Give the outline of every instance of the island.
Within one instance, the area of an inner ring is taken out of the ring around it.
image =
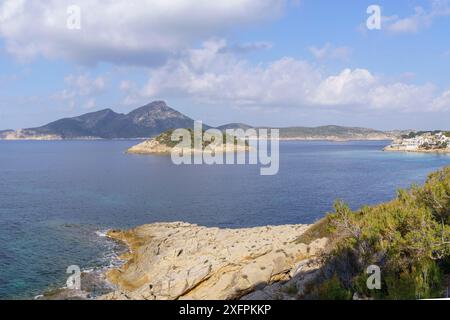
[[[194,130],[190,128],[184,129],[189,132],[190,138],[190,148],[183,148],[179,147],[180,141],[173,141],[172,138],[174,131],[173,129],[166,131],[154,138],[147,140],[132,147],[127,150],[127,153],[131,154],[152,155],[152,154],[167,155],[173,152],[183,152],[183,149],[187,150],[193,153],[199,152],[200,153],[204,151],[210,145],[212,150],[219,152],[246,152],[252,150],[247,141],[240,143],[237,138],[228,135],[224,133],[221,133],[222,142],[220,142],[223,148],[213,146],[216,137],[211,135],[208,131],[202,131],[201,136],[201,140],[198,146],[193,142],[196,138]]]
[[[423,131],[421,132],[412,132],[407,135],[403,135],[399,138],[394,140],[392,144],[384,148],[384,151],[416,152],[433,153],[450,153],[450,131]]]

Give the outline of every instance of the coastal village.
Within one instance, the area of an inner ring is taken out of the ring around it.
[[[450,131],[434,131],[432,132],[411,132],[410,134],[401,136],[400,138],[394,140],[393,143],[385,148],[385,151],[395,151],[418,152],[437,152],[450,153]]]

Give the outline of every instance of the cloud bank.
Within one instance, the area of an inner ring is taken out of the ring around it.
[[[444,17],[450,15],[450,4],[448,0],[432,0],[431,3],[430,8],[426,9],[420,6],[414,7],[414,14],[406,17],[393,16],[385,17],[383,18],[383,22],[386,26],[386,30],[391,33],[396,34],[416,33],[423,29],[430,27],[434,20],[440,17]]]
[[[121,89],[127,94],[127,101],[137,101],[140,97],[144,99],[165,96],[184,98],[193,98],[200,102],[208,104],[225,104],[242,107],[262,107],[332,108],[342,110],[391,110],[408,112],[413,111],[420,112],[450,110],[450,90],[442,92],[435,85],[429,84],[418,85],[399,81],[390,81],[382,76],[378,76],[366,69],[351,69],[347,68],[336,74],[329,74],[320,67],[309,62],[288,57],[284,57],[266,64],[253,64],[233,53],[223,50],[227,45],[225,40],[206,41],[201,48],[188,50],[179,58],[168,61],[165,65],[154,69],[148,82],[144,87],[138,88],[136,84],[124,82]]]
[[[206,38],[217,35],[242,26],[278,17],[282,12],[285,4],[285,0],[233,0],[221,1],[199,0],[143,0],[139,1],[123,0],[104,0],[100,1],[80,0],[75,1],[69,0],[3,0],[0,5],[0,35],[5,39],[7,50],[20,59],[31,59],[38,56],[49,58],[61,58],[83,64],[93,64],[101,62],[111,62],[117,64],[128,64],[157,65],[164,62],[178,51]],[[67,25],[68,14],[67,8],[75,3],[81,10],[81,30],[68,30]]]

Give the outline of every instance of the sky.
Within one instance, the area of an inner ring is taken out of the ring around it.
[[[39,126],[63,117],[70,117],[107,108],[125,113],[155,100],[164,100],[172,107],[195,119],[215,126],[236,121],[258,126],[316,126],[333,124],[381,129],[450,129],[450,0],[340,0],[139,0],[0,0],[0,129],[15,129]],[[367,20],[375,17],[366,10],[373,5],[380,7],[380,28],[368,29]]]

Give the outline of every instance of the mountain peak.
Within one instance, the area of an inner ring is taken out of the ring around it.
[[[149,103],[130,112],[128,115],[134,117],[138,116],[139,117],[146,114],[147,115],[154,115],[162,113],[173,112],[175,112],[175,110],[171,108],[167,105],[165,101],[154,101],[150,103]]]
[[[147,103],[147,106],[166,106],[167,108],[167,103],[163,100],[157,100],[152,102],[151,101],[148,105]]]
[[[159,100],[160,101],[155,101],[151,102],[144,106],[138,109],[144,108],[147,109],[170,109],[170,108],[165,101]]]

